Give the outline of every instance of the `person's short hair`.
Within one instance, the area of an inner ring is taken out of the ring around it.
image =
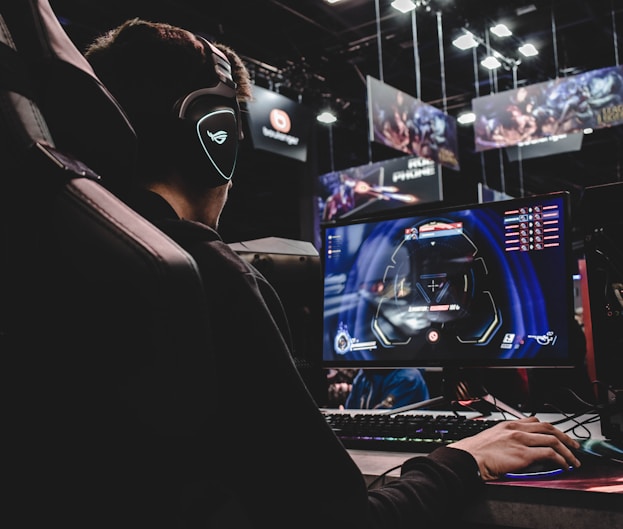
[[[86,50],[85,55],[99,78],[126,112],[137,133],[139,148],[139,174],[144,178],[157,181],[181,160],[173,145],[171,127],[168,119],[173,117],[172,112],[176,101],[195,90],[216,85],[218,81],[210,53],[193,33],[182,28],[161,22],[153,22],[136,18],[127,21],[96,38]],[[212,42],[227,58],[231,66],[232,77],[236,85],[236,98],[241,102],[252,99],[252,88],[249,73],[242,60],[232,48],[221,43]]]

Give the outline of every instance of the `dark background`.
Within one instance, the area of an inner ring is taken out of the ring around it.
[[[280,93],[308,107],[313,113],[328,106],[338,113],[339,121],[331,126],[314,124],[306,163],[255,149],[249,141],[243,142],[230,199],[221,220],[221,232],[227,243],[267,237],[278,237],[314,241],[314,193],[318,175],[403,155],[368,141],[365,76],[370,75],[454,116],[470,108],[473,98],[619,64],[623,56],[623,0],[419,0],[415,15],[400,13],[390,6],[391,0],[345,0],[332,6],[321,0],[49,0],[67,32],[81,50],[96,36],[133,16],[171,23],[233,47],[244,59],[256,84]],[[582,150],[513,162],[502,149],[475,153],[472,126],[458,127],[460,172],[442,168],[444,202],[448,205],[476,202],[479,182],[516,197],[562,190],[571,192],[573,208],[577,208],[586,187],[623,180],[623,125],[602,129],[584,137]],[[293,293],[284,297],[303,347],[311,349],[309,319],[317,321],[316,262],[309,273],[293,283],[281,276],[280,291]],[[478,64],[485,54],[485,47],[461,52],[450,43],[466,28],[482,38],[489,35],[491,47],[510,58],[518,58],[517,45],[531,41],[541,51],[537,57],[523,59],[516,69],[503,68],[492,74]],[[316,395],[323,394],[317,370],[304,363],[310,351],[298,355],[302,372]],[[513,32],[511,39],[499,40],[487,31],[495,22],[505,22]],[[578,257],[584,255],[582,231],[575,228],[573,245]],[[264,270],[275,282],[280,270]]]
[[[234,47],[247,62],[256,84],[275,90],[302,103],[315,111],[329,104],[338,114],[340,121],[330,127],[316,123],[308,160],[304,163],[253,149],[248,141],[243,147],[230,200],[222,219],[221,232],[228,242],[272,236],[313,241],[313,191],[318,174],[393,157],[401,154],[368,142],[365,75],[370,75],[453,115],[470,108],[471,98],[618,64],[623,56],[623,3],[619,0],[507,0],[498,3],[487,0],[426,0],[417,8],[415,17],[392,9],[390,0],[346,0],[331,6],[323,0],[210,0],[51,0],[51,4],[72,38],[81,49],[98,34],[133,16],[173,23]],[[503,150],[474,153],[472,128],[459,126],[460,172],[443,168],[443,194],[447,204],[477,201],[478,181],[515,196],[569,189],[576,203],[586,186],[622,180],[622,126],[598,130],[585,137],[581,151],[512,162]],[[481,45],[476,52],[459,50],[450,44],[465,26],[482,38],[488,34],[488,27],[499,20],[508,24],[514,36],[504,41],[490,35],[490,46],[512,59],[519,43],[532,42],[541,50],[536,58],[524,58],[515,71],[502,68],[493,76],[477,64],[486,50]]]

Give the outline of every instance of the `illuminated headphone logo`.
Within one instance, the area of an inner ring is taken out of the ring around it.
[[[218,108],[207,113],[196,122],[196,132],[201,144],[203,150],[211,162],[213,167],[222,178],[228,180],[232,177],[235,166],[237,150],[236,132],[237,130],[236,113],[234,109],[227,107],[222,108]],[[234,141],[230,141],[233,137]]]
[[[210,131],[206,131],[207,134],[210,139],[214,142],[220,145],[224,143],[227,139],[228,134],[227,133],[227,132],[223,130],[220,130],[212,134]]]
[[[284,111],[276,108],[271,111],[269,117],[270,123],[274,129],[280,132],[284,133],[288,133],[291,128],[291,121],[289,115]]]

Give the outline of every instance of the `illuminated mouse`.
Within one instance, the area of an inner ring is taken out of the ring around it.
[[[558,463],[550,461],[538,461],[540,462],[535,462],[517,471],[506,473],[504,477],[511,479],[543,479],[557,476],[566,472],[573,471],[575,467],[562,468]]]

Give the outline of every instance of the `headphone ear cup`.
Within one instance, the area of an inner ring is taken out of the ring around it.
[[[239,132],[240,128],[238,108],[231,105],[229,100],[216,96],[203,94],[195,98],[185,108],[184,112],[180,112],[177,104],[174,109],[175,120],[177,124],[173,129],[180,148],[181,161],[187,170],[195,174],[198,180],[210,187],[216,187],[227,183],[232,177],[236,166],[239,144]]]

